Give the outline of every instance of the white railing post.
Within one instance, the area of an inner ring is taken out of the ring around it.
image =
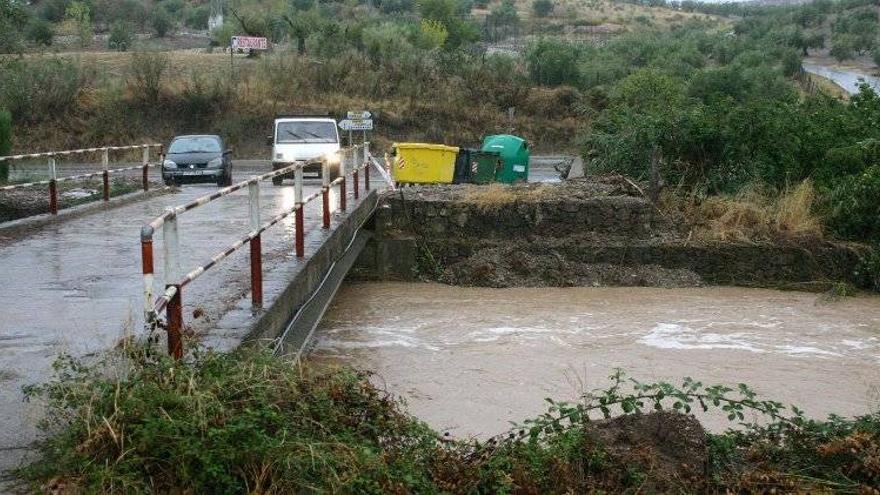
[[[303,204],[303,168],[300,166],[294,170],[295,186],[294,190],[295,198],[295,204]]]
[[[260,227],[260,208],[259,185],[259,181],[255,180],[248,184],[249,202],[249,214],[251,231],[257,231]]]
[[[166,285],[176,285],[179,281],[180,262],[179,261],[179,241],[177,221],[177,216],[172,214],[163,224],[163,246],[164,268],[164,274]]]

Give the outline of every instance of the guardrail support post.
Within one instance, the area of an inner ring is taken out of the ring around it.
[[[252,297],[252,307],[258,309],[263,307],[262,261],[261,252],[261,234],[257,233],[250,240],[250,259],[251,275]],[[260,228],[260,213],[259,180],[254,180],[248,184],[250,226],[252,232],[258,232]]]
[[[176,358],[182,357],[181,333],[183,325],[181,286],[177,284],[179,277],[179,243],[177,221],[176,215],[171,215],[163,225],[163,251],[165,268],[164,273],[166,284],[166,289],[173,286],[177,289],[174,295],[169,302],[166,310],[167,318],[168,346],[169,354]]]
[[[103,200],[108,202],[110,198],[109,177],[108,167],[109,165],[109,150],[105,147],[102,152],[102,163],[103,171],[102,175],[103,181]]]
[[[352,154],[353,178],[353,196],[356,201],[359,197],[359,171],[362,165],[358,161],[358,154],[355,149]]]
[[[182,300],[181,287],[176,285],[168,285],[166,288],[174,286],[176,290],[174,295],[170,300],[167,306],[166,314],[167,320],[167,342],[169,355],[175,359],[179,359],[183,356],[182,335],[183,321]]]
[[[301,165],[294,171],[295,183],[294,191],[295,195],[295,203],[297,208],[295,212],[295,247],[296,255],[299,259],[304,257],[304,210],[305,206],[303,203],[303,170]]]
[[[147,239],[142,237],[141,243],[142,265],[142,271],[144,278],[144,312],[145,322],[147,322],[152,311],[154,266],[153,251],[153,243],[152,238]]]
[[[322,164],[322,185],[323,225],[323,229],[329,229],[330,225],[330,215],[329,192],[329,175],[330,169],[328,164],[325,160]]]
[[[364,190],[369,192],[370,188],[370,164],[369,142],[364,142]]]
[[[56,161],[54,156],[49,156],[49,170],[50,174],[49,189],[49,210],[52,215],[57,215],[58,211],[58,201],[57,182]]]
[[[142,183],[143,189],[146,193],[149,189],[149,179],[148,175],[149,163],[149,146],[144,144],[142,151]]]
[[[340,196],[339,201],[339,207],[341,211],[345,211],[347,207],[346,200],[347,200],[346,187],[347,180],[346,173],[346,167],[345,165],[347,152],[340,157],[339,170],[339,175],[342,180],[340,182],[339,192]]]

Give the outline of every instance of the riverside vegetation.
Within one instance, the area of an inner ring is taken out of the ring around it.
[[[42,425],[48,433],[32,463],[16,471],[28,488],[49,492],[340,493],[585,493],[828,492],[876,494],[880,485],[880,416],[876,413],[852,419],[831,417],[824,421],[807,420],[801,410],[757,397],[748,386],[708,386],[688,378],[679,386],[668,383],[641,383],[615,371],[607,388],[587,393],[576,403],[549,402],[548,413],[517,425],[508,432],[485,440],[451,439],[405,413],[401,401],[372,385],[368,375],[347,369],[320,369],[306,363],[301,366],[260,349],[241,349],[230,354],[197,351],[181,363],[137,345],[116,351],[89,365],[65,356],[56,363],[54,381],[26,390],[30,400],[46,402],[48,413]],[[735,428],[722,433],[706,433],[688,413],[699,410],[724,414]]]

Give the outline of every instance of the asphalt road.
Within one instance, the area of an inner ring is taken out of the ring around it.
[[[139,234],[142,224],[170,208],[216,190],[216,186],[207,184],[181,187],[176,193],[164,195],[46,226],[12,239],[0,239],[0,299],[6,302],[0,321],[0,436],[0,469],[13,465],[18,459],[19,450],[34,438],[38,410],[22,402],[21,386],[48,379],[52,361],[61,353],[83,356],[112,347],[125,335],[139,333],[143,326],[142,285]],[[248,231],[247,190],[242,190],[181,216],[179,227],[182,270],[187,271],[202,264]],[[249,292],[248,251],[245,247],[184,289],[185,319],[198,330],[208,326],[225,311],[226,306]],[[293,258],[293,220],[292,216],[265,232],[262,241],[265,266]],[[265,181],[261,187],[261,212],[265,220],[294,204],[293,182],[277,187]],[[263,173],[271,169],[267,162],[236,163],[236,181]],[[320,228],[320,201],[313,201],[306,208],[306,228]],[[156,239],[157,292],[163,286],[161,236]],[[320,191],[320,179],[306,179],[305,195]],[[192,313],[197,307],[204,311],[204,316],[193,320]],[[330,200],[335,206],[337,198],[334,190]]]

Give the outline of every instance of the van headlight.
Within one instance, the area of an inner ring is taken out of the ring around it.
[[[163,168],[170,169],[176,169],[178,165],[174,162],[170,160],[164,160],[163,164]]]
[[[223,162],[221,157],[219,157],[209,161],[207,164],[207,167],[214,168],[222,166],[222,162]]]

